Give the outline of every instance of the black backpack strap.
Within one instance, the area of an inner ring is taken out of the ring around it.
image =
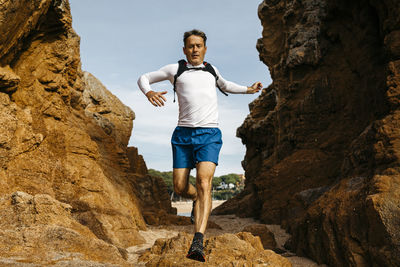
[[[178,61],[178,68],[177,72],[174,76],[173,91],[174,89],[174,98],[173,102],[175,102],[176,84],[177,79],[182,73],[188,69],[187,67],[187,63],[184,59]]]
[[[173,91],[174,89],[174,98],[173,102],[176,102],[175,98],[176,90],[176,82],[178,77],[184,72],[189,69],[187,66],[187,62],[183,59],[178,61],[178,68],[177,72],[174,76]],[[203,64],[206,67],[202,68],[192,68],[190,69],[197,70],[201,70],[206,71],[212,74],[215,78],[216,82],[216,86],[224,95],[228,96],[228,94],[222,90],[219,86],[217,82],[219,78],[215,70],[212,66],[212,65],[204,61]]]
[[[205,67],[204,70],[204,71],[208,71],[210,73],[215,77],[216,83],[217,88],[225,95],[228,96],[228,94],[221,89],[217,82],[219,78],[216,73],[215,69],[212,66],[212,65],[204,61],[203,63]]]

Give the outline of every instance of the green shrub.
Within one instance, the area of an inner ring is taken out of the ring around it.
[[[227,184],[231,183],[237,186],[241,180],[239,175],[231,173],[231,174],[224,175],[217,177],[213,177],[212,183],[213,191],[213,199],[220,200],[226,200],[231,198],[237,194],[242,190],[243,190],[243,186],[239,186],[239,188],[232,189],[218,190],[217,192],[216,188],[221,184],[219,183],[224,182]],[[174,190],[173,181],[173,175],[172,171],[164,172],[152,169],[149,169],[148,173],[153,176],[157,176],[163,179],[167,187],[168,192],[171,196]],[[192,185],[195,185],[196,178],[190,174],[189,181]],[[179,196],[174,195],[174,199]]]

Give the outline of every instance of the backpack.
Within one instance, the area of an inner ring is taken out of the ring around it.
[[[225,95],[228,96],[228,94],[221,89],[217,83],[219,77],[217,75],[214,68],[213,69],[212,65],[204,61],[203,62],[204,67],[190,68],[187,67],[187,63],[188,64],[185,60],[179,60],[178,63],[179,64],[177,73],[175,74],[174,79],[173,87],[174,93],[174,101],[172,102],[175,102],[176,84],[177,79],[181,74],[190,69],[191,70],[199,70],[206,71],[210,73],[215,77],[216,83],[217,88]]]

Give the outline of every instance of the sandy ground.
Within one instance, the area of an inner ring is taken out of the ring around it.
[[[186,213],[190,213],[192,208],[192,201],[181,201],[177,202],[172,202],[172,207],[176,207],[177,209],[178,214]],[[226,201],[223,200],[216,200],[212,201],[212,209],[214,209]]]
[[[148,226],[148,231],[140,231],[140,234],[145,238],[146,243],[138,246],[134,246],[127,249],[129,254],[128,262],[135,263],[135,266],[145,266],[144,263],[138,263],[138,257],[145,250],[151,247],[157,238],[171,238],[175,236],[180,232],[186,232],[192,234],[194,230],[192,224],[187,226]],[[222,229],[207,229],[205,236],[206,238],[227,233],[236,233],[241,231],[246,225],[259,223],[261,223],[251,218],[239,218],[233,215],[224,215],[220,216],[210,216],[210,220],[211,220],[220,225]],[[326,265],[319,265],[309,259],[303,257],[299,257],[294,254],[286,251],[285,253],[281,255],[289,259],[293,267],[326,267]],[[283,245],[290,236],[278,225],[266,225],[274,234],[278,247],[284,250]],[[176,202],[172,203],[172,206],[177,208],[179,214],[186,214],[191,212],[192,202]],[[225,201],[213,201],[213,209]]]

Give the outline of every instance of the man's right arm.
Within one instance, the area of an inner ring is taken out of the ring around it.
[[[166,99],[163,95],[168,91],[158,92],[153,91],[150,85],[154,83],[166,80],[170,80],[173,79],[173,74],[177,64],[172,64],[164,67],[157,71],[147,73],[142,75],[138,80],[138,85],[141,90],[146,96],[151,103],[155,106],[159,106],[159,107],[163,106]]]

